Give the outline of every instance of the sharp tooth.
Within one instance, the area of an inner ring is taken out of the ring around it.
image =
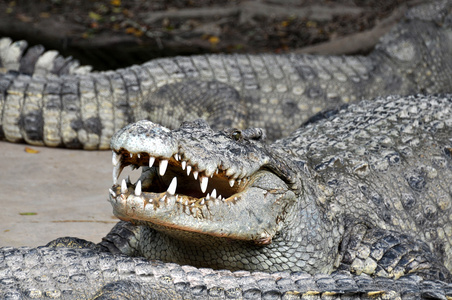
[[[121,159],[121,155],[116,153],[117,152],[112,151],[112,162],[113,166],[114,166],[118,165]]]
[[[219,194],[217,198],[221,200],[221,199],[225,199],[220,195]]]
[[[236,197],[234,197],[234,200],[237,201],[239,199]]]
[[[128,191],[126,181],[123,179],[121,183],[121,193],[124,194]]]
[[[179,155],[176,153],[174,156],[175,160],[178,161],[179,161]]]
[[[165,174],[168,164],[168,160],[161,160],[159,166],[159,172],[160,176],[163,176]]]
[[[233,187],[235,183],[235,180],[234,179],[230,179],[229,182],[230,187]]]
[[[177,179],[178,178],[174,177],[171,182],[169,186],[167,191],[170,195],[174,195],[176,191],[177,185]]]
[[[139,160],[140,158],[140,154],[138,152],[137,156]]]
[[[130,158],[134,157],[133,156],[132,152],[131,154],[130,152]]]
[[[162,203],[166,198],[166,194],[164,195],[163,196],[160,200]]]
[[[121,164],[117,164],[119,165],[114,166],[112,175],[113,179],[113,184],[117,184],[117,180],[123,169],[123,166]]]
[[[239,184],[240,186],[242,179],[238,179],[237,182],[238,186]]]
[[[135,188],[135,194],[136,196],[140,196],[142,192],[141,187],[141,180],[138,180],[138,181]]]
[[[181,166],[183,171],[184,169],[185,171],[186,165],[186,161],[182,161]]]
[[[187,176],[189,176],[192,168],[189,164],[187,167]]]
[[[155,161],[155,157],[150,157],[149,162],[149,167],[152,167]]]
[[[110,188],[109,190],[110,194],[114,197],[116,197],[116,195],[114,191]]]
[[[211,195],[211,197],[216,198],[217,198],[217,194],[216,189],[213,189]]]
[[[194,180],[195,179],[199,178],[198,177],[198,171],[193,171]]]
[[[209,192],[205,198],[207,200],[211,199],[210,198],[210,194]]]
[[[202,193],[205,193],[207,189],[208,181],[209,180],[208,177],[202,176],[201,175],[200,181],[200,185]],[[196,179],[197,175],[195,178]]]
[[[204,198],[203,198],[200,203],[201,206],[205,204],[205,202]]]

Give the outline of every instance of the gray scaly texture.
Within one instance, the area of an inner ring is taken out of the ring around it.
[[[426,278],[449,280],[452,267],[452,191],[450,185],[452,178],[452,95],[440,96],[385,97],[352,105],[330,117],[302,127],[286,138],[267,146],[262,129],[213,131],[204,120],[183,123],[180,128],[173,131],[149,121],[141,121],[127,126],[112,137],[114,184],[110,191],[110,201],[116,216],[137,226],[125,227],[127,223],[119,223],[105,239],[103,245],[113,251],[182,264],[220,269],[260,271],[304,271],[312,274],[329,273],[337,269],[393,278],[412,273],[422,274]],[[123,168],[129,166],[142,169],[142,175],[135,184],[125,180],[119,183],[116,179]]]
[[[286,136],[317,112],[359,100],[394,94],[402,94],[451,92],[452,56],[452,36],[451,5],[449,1],[440,1],[422,5],[409,11],[405,19],[386,35],[382,39],[373,52],[366,56],[350,56],[275,55],[271,54],[251,55],[210,55],[161,59],[152,60],[142,65],[106,72],[89,72],[86,68],[76,69],[71,60],[65,62],[53,52],[39,56],[43,49],[32,48],[21,60],[24,43],[20,42],[8,46],[10,41],[0,43],[0,63],[6,70],[13,69],[19,71],[0,74],[0,137],[12,142],[24,141],[31,144],[91,149],[107,149],[112,134],[133,121],[147,119],[171,128],[177,128],[181,122],[203,118],[215,129],[230,127],[242,128],[253,127],[265,128],[270,140]],[[61,66],[69,66],[60,72]]]
[[[165,299],[326,299],[445,299],[452,295],[452,285],[440,282],[424,280],[417,276],[408,276],[397,281],[383,278],[374,279],[366,275],[352,276],[346,274],[320,275],[313,276],[302,272],[282,272],[270,274],[259,272],[252,273],[244,271],[235,272],[204,269],[158,262],[149,262],[143,259],[94,251],[90,249],[47,248],[43,247],[32,249],[24,248],[2,248],[0,252],[0,299]]]

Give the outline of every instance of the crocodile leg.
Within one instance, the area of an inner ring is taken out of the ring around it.
[[[427,244],[408,235],[393,231],[374,228],[371,229],[362,224],[353,226],[345,235],[344,239],[341,245],[340,257],[342,258],[338,270],[345,270],[357,274],[365,273],[371,275],[385,277],[398,278],[404,275],[411,274],[416,274],[425,278],[431,278],[449,281],[451,280],[451,274],[438,260],[431,251]]]

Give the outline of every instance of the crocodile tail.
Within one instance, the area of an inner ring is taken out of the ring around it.
[[[86,74],[91,72],[92,66],[81,66],[78,60],[74,59],[71,57],[64,57],[54,50],[45,51],[45,48],[41,45],[29,47],[27,42],[23,40],[14,42],[9,38],[5,37],[0,39],[0,73],[6,73],[11,71],[29,75],[40,75],[44,76],[50,74],[60,75],[77,74]]]

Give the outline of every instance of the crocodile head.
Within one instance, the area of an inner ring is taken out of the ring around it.
[[[141,121],[127,126],[114,135],[111,141],[114,185],[110,190],[110,200],[116,216],[123,220],[139,224],[146,224],[171,236],[181,239],[211,236],[227,239],[250,241],[258,245],[270,244],[275,234],[280,230],[284,220],[296,201],[298,190],[296,175],[289,166],[266,146],[262,141],[265,137],[264,130],[258,129],[213,131],[204,120],[183,123],[180,128],[172,131],[149,121]],[[141,176],[135,184],[127,180],[118,181],[119,172],[126,166],[142,169]]]

